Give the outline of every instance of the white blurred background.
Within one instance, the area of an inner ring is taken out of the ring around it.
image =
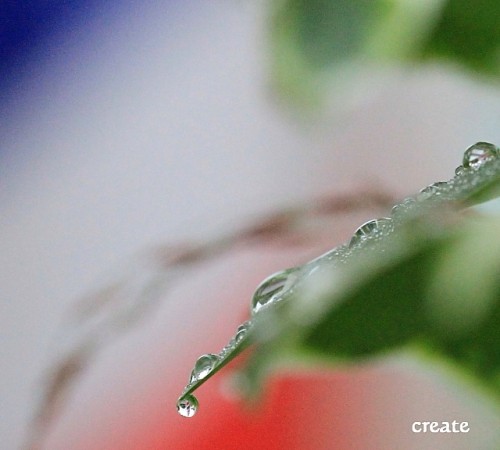
[[[274,100],[267,83],[266,10],[264,2],[188,0],[121,4],[120,8],[102,9],[76,25],[53,34],[25,64],[22,76],[12,81],[0,109],[0,391],[1,397],[0,438],[2,450],[18,448],[36,397],[37,383],[64,310],[77,298],[95,288],[108,271],[142,249],[160,243],[220,236],[263,214],[327,192],[345,192],[358,186],[383,186],[398,195],[410,194],[432,182],[451,177],[464,148],[479,140],[499,143],[500,91],[475,84],[445,68],[433,67],[421,71],[393,73],[388,81],[362,87],[372,93],[364,103],[322,119],[320,126],[305,122]]]

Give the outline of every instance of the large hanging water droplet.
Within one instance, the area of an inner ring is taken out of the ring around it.
[[[358,228],[351,239],[348,247],[352,247],[358,244],[377,232],[382,228],[392,226],[393,222],[391,218],[381,218],[379,219],[371,220],[365,223]]]
[[[464,154],[463,161],[463,166],[466,168],[471,168],[475,169],[479,167],[484,164],[484,163],[497,157],[500,155],[500,150],[494,145],[490,143],[484,142],[479,142],[466,149]]]
[[[203,379],[212,371],[219,360],[218,356],[214,354],[206,354],[199,357],[196,362],[193,370],[191,374],[189,382],[193,383],[199,380]]]
[[[180,415],[188,418],[192,417],[196,414],[199,404],[197,398],[192,395],[188,394],[177,401],[177,410]]]
[[[252,313],[256,313],[263,307],[269,303],[280,294],[285,292],[292,287],[297,278],[297,268],[291,268],[274,274],[264,280],[256,290],[252,299]]]

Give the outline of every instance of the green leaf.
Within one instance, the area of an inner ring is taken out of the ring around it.
[[[386,259],[383,266],[373,261],[366,261],[363,265],[369,267],[357,267],[342,274],[343,279],[342,283],[347,286],[352,283],[352,288],[347,287],[343,293],[331,296],[328,289],[323,295],[327,298],[320,300],[331,305],[314,324],[310,324],[304,332],[303,345],[308,348],[327,355],[332,355],[336,358],[354,358],[363,357],[386,351],[407,344],[409,340],[424,335],[427,328],[423,299],[429,275],[429,265],[434,254],[438,253],[443,243],[439,241],[426,245],[417,238],[400,253]]]
[[[349,244],[340,246],[300,267],[283,271],[268,278],[257,289],[252,303],[254,310],[252,316],[219,354],[202,357],[215,363],[199,377],[192,377],[179,398],[179,402],[193,400],[192,393],[249,345],[254,344],[257,348],[246,367],[247,386],[255,393],[266,375],[278,365],[290,359],[308,361],[312,355],[334,363],[343,362],[353,363],[409,348],[434,355],[437,360],[446,361],[479,385],[490,390],[500,400],[500,250],[500,218],[477,219],[474,215],[459,212],[496,195],[500,181],[500,152],[492,144],[478,143],[465,151],[464,163],[453,178],[446,182],[433,183],[414,197],[406,199],[394,207],[390,218],[378,219],[360,226]]]
[[[465,205],[469,204],[474,205],[480,204],[496,198],[500,197],[500,173],[490,175],[492,176],[489,179],[484,181],[482,184],[472,191],[464,195],[462,201]]]
[[[430,197],[425,189],[402,215],[396,230],[362,246],[350,254],[343,265],[322,264],[323,271],[308,277],[295,293],[273,312],[275,322],[282,331],[276,336],[257,345],[256,358],[249,362],[254,385],[284,356],[296,361],[325,360],[334,363],[354,363],[409,349],[415,354],[433,355],[434,360],[455,368],[452,372],[470,381],[479,388],[493,393],[493,397],[500,401],[500,270],[500,219],[496,217],[483,219],[468,215],[457,215],[456,206],[469,206],[491,198],[498,188],[500,173],[500,157],[475,170],[465,170],[448,182],[437,186]]]
[[[329,305],[318,320],[302,329],[299,345],[324,357],[352,361],[362,358],[375,356],[410,346],[421,346],[437,352],[493,392],[500,401],[500,266],[500,220],[496,218],[478,222],[470,219],[461,223],[459,229],[443,231],[442,235],[430,238],[424,227],[417,231],[411,226],[413,239],[404,238],[408,244],[402,247],[401,242],[386,243],[383,251],[388,252],[390,246],[399,248],[382,262],[376,262],[384,256],[377,251],[367,257],[371,262],[345,271],[343,285],[354,284],[340,293],[334,288],[325,292],[323,302]]]

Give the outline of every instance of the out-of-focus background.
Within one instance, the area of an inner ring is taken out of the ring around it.
[[[450,178],[466,147],[479,140],[499,143],[500,91],[441,64],[416,70],[395,69],[382,76],[363,78],[362,92],[346,108],[336,108],[334,100],[320,121],[303,118],[276,95],[269,82],[269,18],[265,2],[210,1],[114,2],[65,1],[4,2],[0,6],[0,396],[0,440],[2,449],[21,449],[39,396],[45,367],[66,337],[58,331],[74,301],[108,282],[117,273],[128,273],[139,252],[166,243],[206,240],[232,232],[277,209],[293,206],[325,194],[380,190],[402,197],[438,180]],[[81,383],[44,446],[48,449],[252,448],[258,438],[263,448],[408,448],[489,448],[497,421],[488,408],[459,399],[410,370],[379,367],[359,372],[284,377],[268,395],[267,424],[252,416],[240,416],[239,406],[209,390],[198,415],[190,421],[178,417],[173,406],[197,355],[219,349],[245,314],[252,289],[266,274],[314,256],[313,250],[285,250],[262,246],[256,251],[245,248],[184,275],[149,318],[101,353]],[[408,431],[412,420],[467,420],[473,424],[469,436],[414,436]],[[332,247],[347,237],[345,230],[332,228]]]

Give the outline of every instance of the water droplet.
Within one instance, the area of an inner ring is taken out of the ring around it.
[[[434,195],[437,190],[438,189],[431,187],[433,186],[427,186],[427,187],[421,190],[417,197],[418,200],[420,201],[425,200],[428,198],[429,198]]]
[[[401,203],[397,204],[392,208],[391,215],[394,216],[404,213],[416,203],[416,200],[412,197],[406,197]]]
[[[329,262],[338,263],[344,259],[348,248],[345,244],[332,249],[308,262],[307,264],[303,265],[300,269],[304,276],[308,276],[320,266]]]
[[[418,196],[418,200],[422,201],[434,195],[437,195],[443,187],[447,186],[447,182],[436,182],[426,187],[421,190]]]
[[[392,218],[381,218],[379,219],[371,220],[365,223],[358,228],[354,234],[349,244],[349,247],[353,247],[366,239],[371,235],[375,233],[380,229],[387,226],[392,226]]]
[[[246,335],[248,331],[251,326],[251,321],[246,321],[238,327],[236,332],[227,345],[223,348],[219,354],[219,360],[224,359],[229,353],[233,351]]]
[[[235,348],[235,342],[233,337],[227,345],[223,347],[219,354],[219,357],[221,360],[226,358],[227,354]]]
[[[188,418],[192,417],[196,414],[199,404],[197,398],[192,395],[188,394],[178,400],[177,405],[177,410],[180,415]]]
[[[499,156],[500,150],[494,145],[490,143],[484,142],[479,142],[466,149],[464,154],[463,161],[463,166],[466,168],[471,168],[476,169],[482,165],[486,162],[495,158]]]
[[[291,268],[274,274],[264,280],[259,286],[255,292],[252,301],[252,313],[256,313],[263,307],[275,299],[278,295],[287,291],[292,287],[297,278],[297,268]]]
[[[462,165],[458,166],[455,170],[455,175],[459,175],[463,173],[465,170],[464,166]]]
[[[196,362],[193,370],[190,377],[190,383],[193,383],[199,380],[203,379],[212,371],[219,360],[218,356],[214,354],[206,354],[199,357]]]
[[[234,338],[234,343],[237,344],[243,339],[247,332],[250,326],[250,322],[248,321],[238,326],[236,334]]]

